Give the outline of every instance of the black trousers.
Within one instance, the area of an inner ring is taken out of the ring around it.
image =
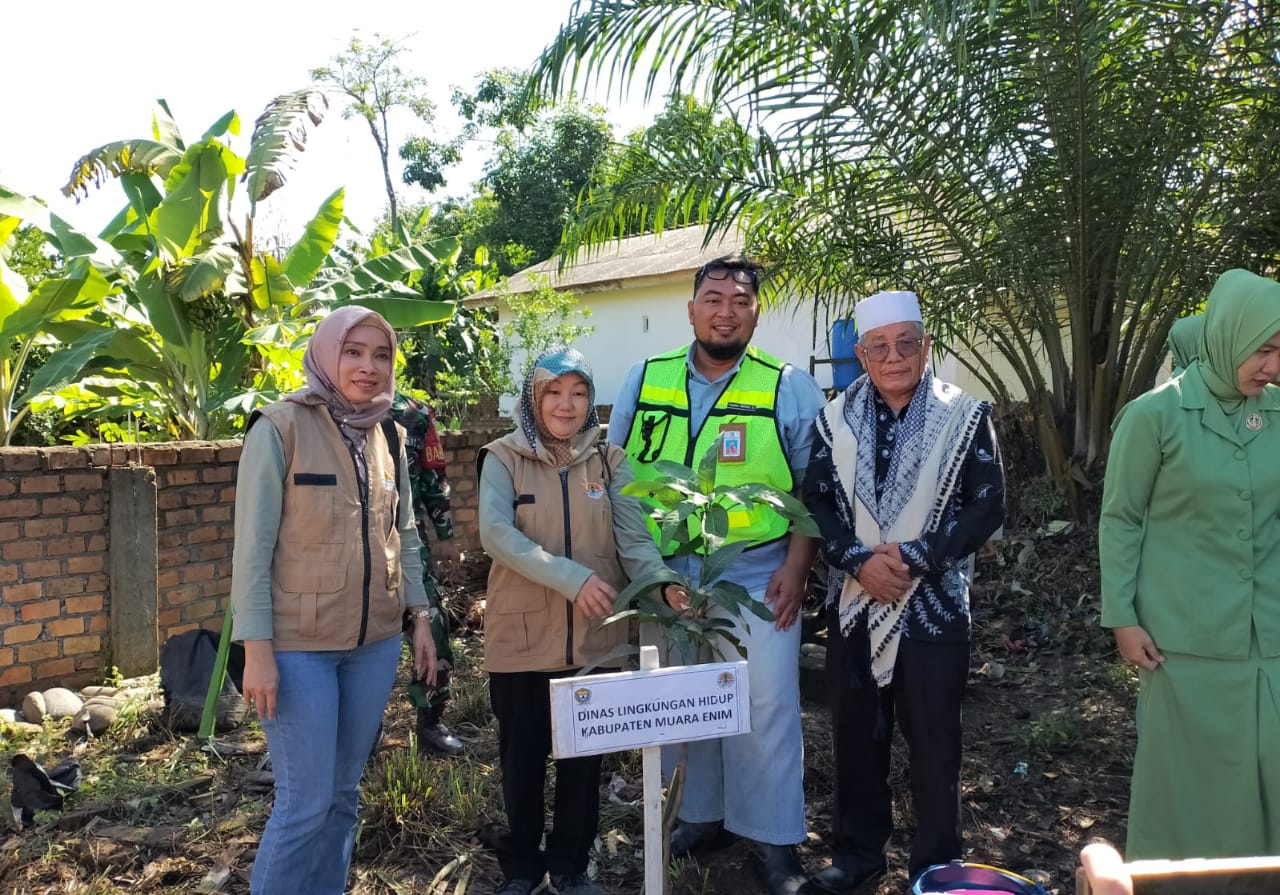
[[[829,610],[827,669],[831,698],[835,761],[835,790],[832,847],[834,865],[855,876],[883,866],[885,847],[893,831],[891,793],[888,781],[893,727],[896,718],[908,748],[910,781],[917,826],[908,863],[912,875],[933,864],[950,862],[963,856],[959,818],[959,779],[962,747],[961,704],[968,674],[969,642],[936,642],[901,639],[892,681],[886,688],[877,688],[869,673],[869,652],[864,635],[857,630],[852,644],[840,635],[836,609]]]
[[[498,847],[498,861],[505,877],[539,880],[546,871],[554,875],[586,872],[599,821],[599,792],[602,755],[556,761],[553,827],[547,836],[545,854],[541,848],[545,822],[544,790],[548,757],[551,753],[550,679],[572,675],[574,671],[552,672],[489,673],[491,705],[498,722],[503,794],[510,834]]]

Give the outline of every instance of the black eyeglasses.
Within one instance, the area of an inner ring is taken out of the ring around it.
[[[905,338],[873,345],[863,345],[863,350],[868,360],[878,363],[885,361],[888,357],[890,346],[895,346],[898,357],[905,359],[916,357],[920,352],[923,342],[922,336],[912,338]]]
[[[731,279],[739,284],[750,285],[754,291],[758,291],[759,285],[759,273],[753,269],[745,268],[734,268],[719,266],[710,268],[704,267],[697,272],[695,279],[695,291],[705,279],[720,281]]]

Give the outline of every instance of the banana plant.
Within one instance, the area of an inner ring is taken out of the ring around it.
[[[675,555],[700,554],[704,557],[696,578],[668,568],[650,578],[634,580],[616,596],[614,612],[605,623],[631,621],[655,623],[673,648],[688,662],[705,649],[722,656],[727,647],[746,659],[746,649],[732,632],[736,620],[745,620],[747,613],[772,624],[775,616],[766,605],[752,598],[746,587],[723,578],[743,552],[759,543],[750,539],[730,541],[730,510],[750,510],[762,503],[790,522],[790,532],[812,537],[818,536],[818,528],[801,502],[786,492],[758,483],[715,485],[720,445],[719,437],[701,457],[697,471],[673,461],[659,460],[653,465],[658,474],[654,479],[631,482],[622,492],[639,498],[649,507],[663,553],[674,551]],[[672,610],[657,594],[661,584],[676,584],[689,594],[689,609],[683,613]]]
[[[63,193],[82,197],[109,180],[119,181],[127,202],[101,236],[122,258],[112,285],[124,302],[111,304],[74,334],[87,349],[67,359],[81,365],[67,377],[71,362],[45,389],[79,379],[81,388],[98,406],[78,408],[106,413],[145,406],[149,417],[176,436],[202,439],[234,432],[241,415],[298,384],[301,364],[287,363],[275,370],[271,362],[300,354],[303,338],[329,309],[348,302],[377,309],[398,329],[449,319],[453,305],[425,300],[402,281],[423,263],[422,254],[407,250],[321,279],[343,221],[344,192],[340,188],[326,198],[292,247],[280,257],[254,243],[254,223],[258,204],[284,185],[305,145],[310,129],[323,121],[326,103],[321,92],[306,88],[273,99],[256,121],[246,156],[237,155],[229,143],[240,131],[239,115],[230,111],[207,129],[198,141],[187,145],[163,100],[153,114],[151,138],[105,143],[85,155],[75,165]],[[248,207],[239,224],[233,216],[239,185],[245,185]]]
[[[34,399],[74,367],[76,359],[88,357],[102,342],[85,341],[51,355],[24,389],[21,384],[35,348],[61,341],[54,333],[96,311],[112,289],[105,271],[112,271],[119,258],[108,244],[80,232],[37,201],[0,185],[0,445],[9,446],[16,431],[32,409]],[[24,224],[40,228],[49,244],[69,260],[62,275],[45,279],[33,288],[6,263],[17,230]]]

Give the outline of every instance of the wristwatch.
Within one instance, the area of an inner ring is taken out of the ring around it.
[[[429,607],[418,607],[407,610],[410,618],[414,620],[423,619],[431,620],[432,614]]]

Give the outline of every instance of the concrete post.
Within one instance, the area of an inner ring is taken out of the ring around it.
[[[125,678],[153,673],[158,666],[157,507],[157,482],[154,468],[140,467],[112,467],[110,474],[109,532],[111,631],[111,660]]]

